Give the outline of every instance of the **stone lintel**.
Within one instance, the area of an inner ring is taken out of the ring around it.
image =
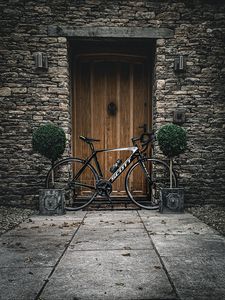
[[[48,28],[48,35],[51,36],[79,37],[81,38],[90,37],[114,38],[153,38],[157,39],[164,38],[173,38],[174,34],[173,30],[166,28],[154,28],[144,27],[146,28],[138,27],[72,27],[68,26],[50,25]]]

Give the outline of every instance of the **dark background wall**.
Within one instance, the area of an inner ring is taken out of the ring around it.
[[[224,138],[225,118],[225,5],[223,1],[205,1],[201,0],[183,1],[114,1],[56,0],[50,1],[0,0],[0,145],[0,203],[18,205],[37,205],[38,188],[42,188],[49,162],[32,152],[31,141],[32,131],[41,124],[51,121],[63,127],[67,134],[68,144],[66,156],[69,151],[69,142],[71,138],[71,91],[69,47],[68,39],[65,34],[52,34],[49,28],[53,25],[75,28],[113,27],[164,28],[173,30],[173,36],[169,38],[158,38],[156,42],[153,95],[154,129],[157,130],[161,125],[173,121],[173,111],[179,108],[185,109],[186,122],[182,125],[188,132],[188,150],[177,161],[176,167],[180,174],[180,185],[186,189],[186,203],[223,203],[225,198],[225,159],[224,154],[225,142]],[[49,67],[47,71],[39,71],[35,69],[34,54],[40,51],[48,56]],[[173,68],[174,58],[179,54],[185,55],[186,69],[183,74],[175,74]]]

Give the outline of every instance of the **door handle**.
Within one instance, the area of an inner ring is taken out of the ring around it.
[[[147,124],[145,123],[141,126],[139,126],[139,128],[143,128],[144,133],[147,133]]]

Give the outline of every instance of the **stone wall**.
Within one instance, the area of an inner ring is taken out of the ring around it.
[[[154,117],[153,127],[156,131],[161,125],[173,121],[173,110],[180,108],[185,109],[186,121],[183,125],[188,134],[188,149],[177,162],[176,168],[180,173],[180,185],[186,188],[186,203],[223,203],[225,199],[225,186],[224,182],[225,172],[224,142],[225,116],[225,37],[225,4],[220,1],[189,0],[145,1],[51,0],[26,1],[22,0],[0,0],[0,107],[0,177],[1,181],[0,202],[6,204],[35,206],[37,202],[37,190],[42,188],[49,162],[32,152],[31,141],[32,131],[41,124],[51,121],[63,127],[66,132],[68,141],[68,153],[71,133],[71,97],[68,40],[65,33],[51,34],[51,26],[67,26],[71,28],[93,28],[97,27],[132,28],[166,28],[173,31],[173,36],[169,38],[157,38],[154,74],[153,107]],[[35,70],[34,55],[37,51],[47,54],[49,66],[48,70]],[[177,75],[173,69],[174,58],[179,54],[185,55],[186,71]]]

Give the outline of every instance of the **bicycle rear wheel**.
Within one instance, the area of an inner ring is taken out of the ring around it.
[[[144,158],[135,163],[129,170],[126,176],[125,181],[125,185],[126,191],[131,201],[140,207],[146,209],[158,209],[160,202],[160,189],[163,188],[169,187],[170,184],[169,167],[166,163],[160,160],[148,158]],[[174,172],[172,173],[173,183],[173,187],[176,187],[177,183],[176,177]],[[134,182],[134,177],[136,179]]]
[[[57,163],[48,173],[46,179],[46,188],[64,189],[65,193],[65,209],[73,211],[81,209],[85,207],[91,203],[97,194],[96,187],[96,183],[98,176],[94,168],[89,164],[85,165],[85,161],[81,159],[75,158],[67,158]]]

